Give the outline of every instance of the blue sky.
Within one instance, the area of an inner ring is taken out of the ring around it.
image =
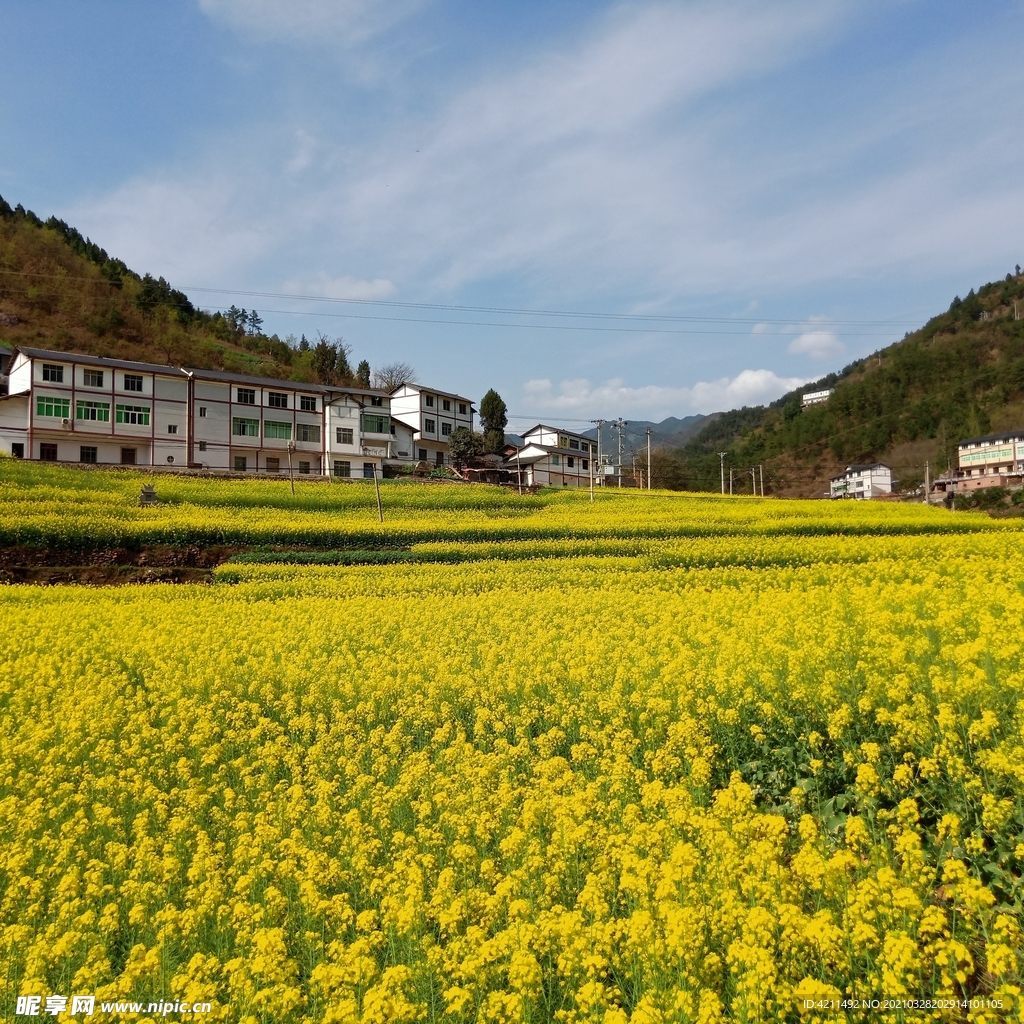
[[[451,0],[164,0],[160,4],[0,1],[0,194],[43,215],[59,214],[137,270],[165,276],[203,306],[256,306],[272,332],[343,335],[358,360],[411,362],[424,381],[477,398],[494,385],[518,419],[659,418],[762,402],[899,338],[963,293],[1024,263],[1024,3],[929,0],[600,4],[565,0],[480,5]],[[620,317],[529,316],[495,310],[554,310]],[[336,302],[270,296],[320,296]]]

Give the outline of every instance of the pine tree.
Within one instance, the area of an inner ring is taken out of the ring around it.
[[[365,388],[369,388],[371,380],[371,370],[369,362],[364,359],[358,365],[356,372],[356,377],[359,384]]]
[[[504,429],[507,424],[507,406],[496,391],[492,387],[482,399],[480,406],[480,415],[481,429],[484,435],[484,450],[488,453],[496,453],[504,446]]]

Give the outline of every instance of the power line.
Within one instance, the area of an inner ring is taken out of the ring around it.
[[[383,306],[406,309],[422,309],[472,313],[635,321],[729,324],[771,324],[812,329],[819,327],[850,326],[873,326],[896,327],[919,326],[919,321],[886,320],[818,319],[801,322],[799,318],[764,318],[609,312],[533,309],[514,307],[499,307],[401,301],[385,299],[345,298],[296,293],[270,292],[201,286],[186,286],[182,291],[256,298],[285,299],[294,301]],[[0,272],[16,276],[43,277],[111,284],[110,280],[100,277],[75,277],[68,275],[29,271],[0,270]],[[291,313],[298,311],[266,310],[270,312]],[[425,321],[446,323],[449,321]]]

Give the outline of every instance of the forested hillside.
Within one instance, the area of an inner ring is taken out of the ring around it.
[[[225,313],[203,311],[161,277],[141,276],[54,216],[45,222],[20,206],[13,208],[0,196],[0,344],[27,344],[98,355],[329,383],[356,383],[347,348],[340,339],[284,339],[264,334],[258,312],[233,308]],[[369,366],[362,365],[362,376],[368,379]]]
[[[956,466],[956,442],[964,437],[1024,426],[1024,279],[1018,266],[1014,273],[954,299],[947,312],[932,318],[924,327],[892,345],[781,398],[769,406],[729,411],[714,419],[683,447],[662,457],[685,489],[716,490],[720,484],[718,452],[727,451],[726,464],[736,467],[736,491],[751,490],[747,467],[764,463],[766,492],[813,497],[827,490],[829,477],[849,463],[882,460],[895,468],[902,489],[918,485],[928,461],[934,474]],[[801,408],[802,394],[831,387],[836,391],[827,403]]]

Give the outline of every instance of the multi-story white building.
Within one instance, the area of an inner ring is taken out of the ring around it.
[[[273,473],[292,468],[300,474],[330,474],[340,477],[380,475],[384,463],[414,460],[413,430],[392,418],[390,395],[380,390],[326,386],[210,370],[173,367],[20,347],[10,357],[8,394],[0,399],[0,449],[17,457],[50,461],[119,464]]]
[[[418,461],[426,461],[441,465],[447,463],[448,439],[453,430],[462,427],[472,430],[475,410],[470,399],[417,384],[405,383],[391,391],[392,417],[412,430],[413,457]]]
[[[829,388],[827,389],[805,393],[802,397],[802,407],[806,407],[827,402],[836,389]]]
[[[596,464],[597,442],[581,434],[543,424],[539,424],[522,434],[524,445],[504,463],[503,469],[520,474],[523,486],[585,487],[590,485],[591,475],[596,479],[601,468]]]
[[[847,466],[845,473],[831,478],[830,497],[837,498],[872,499],[893,493],[891,468],[880,463],[869,465],[855,465]]]
[[[1024,429],[1005,433],[988,435],[961,440],[958,444],[959,478],[955,490],[962,492],[992,486],[1019,485],[1024,471]]]

